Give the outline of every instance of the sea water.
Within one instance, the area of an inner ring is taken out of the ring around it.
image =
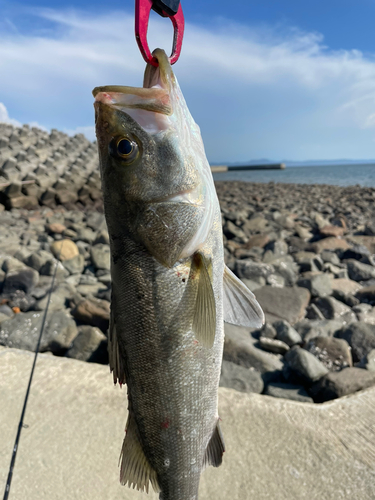
[[[308,184],[326,184],[342,186],[346,186],[357,185],[369,187],[375,187],[375,164],[357,165],[352,164],[348,165],[331,165],[319,166],[287,167],[283,170],[258,170],[236,171],[214,174],[214,181],[227,181],[231,180],[251,182],[260,182],[264,183],[268,182]]]

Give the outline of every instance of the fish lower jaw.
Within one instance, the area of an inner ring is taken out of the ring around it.
[[[197,194],[196,190],[191,190],[193,191],[188,191],[175,194],[168,196],[162,199],[155,200],[155,203],[171,202],[172,203],[181,203],[193,205],[197,206],[201,206],[204,200],[203,195]]]

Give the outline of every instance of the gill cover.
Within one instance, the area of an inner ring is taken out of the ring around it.
[[[217,199],[209,165],[206,158],[199,128],[192,118],[164,50],[156,49],[153,54],[159,60],[158,68],[147,64],[143,88],[115,86],[98,87],[94,89],[98,143],[102,173],[102,180],[107,214],[110,209],[118,218],[123,213],[131,232],[159,262],[171,268],[179,259],[191,256],[202,248],[212,226]]]

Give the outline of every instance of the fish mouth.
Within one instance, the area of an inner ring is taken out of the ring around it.
[[[194,190],[186,191],[182,192],[158,199],[152,200],[152,203],[161,203],[166,204],[164,203],[182,204],[200,207],[204,201],[202,193],[198,193],[196,189],[192,189]]]
[[[163,114],[169,116],[174,112],[170,101],[170,90],[173,84],[174,76],[168,57],[163,49],[154,49],[153,56],[158,60],[159,66],[157,67],[147,64],[144,77],[143,88],[136,87],[112,85],[96,87],[92,92],[96,102],[101,102],[114,108],[122,110],[126,112],[131,109],[148,111]]]

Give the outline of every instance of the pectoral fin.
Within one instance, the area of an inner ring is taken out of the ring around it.
[[[219,422],[217,422],[215,429],[211,438],[208,444],[205,454],[203,462],[203,468],[205,468],[209,465],[216,467],[221,466],[223,453],[225,452],[225,446],[223,436],[221,431]]]
[[[209,271],[209,264],[201,254],[198,253],[194,255],[190,272],[189,279],[197,284],[196,299],[192,327],[196,339],[206,347],[211,348],[214,342],[216,327],[216,310],[215,299]]]
[[[121,484],[126,485],[127,482],[130,487],[137,488],[137,490],[145,490],[148,494],[150,482],[156,494],[161,491],[158,482],[156,472],[150,465],[144,453],[137,434],[137,429],[135,419],[129,411],[126,429],[126,435],[123,444],[120,456],[121,463],[120,476],[120,480]]]
[[[224,315],[224,321],[231,324],[249,327],[260,328],[264,323],[264,314],[254,295],[245,285],[241,280],[234,275],[226,265],[224,272],[223,286],[224,296],[223,294]]]

